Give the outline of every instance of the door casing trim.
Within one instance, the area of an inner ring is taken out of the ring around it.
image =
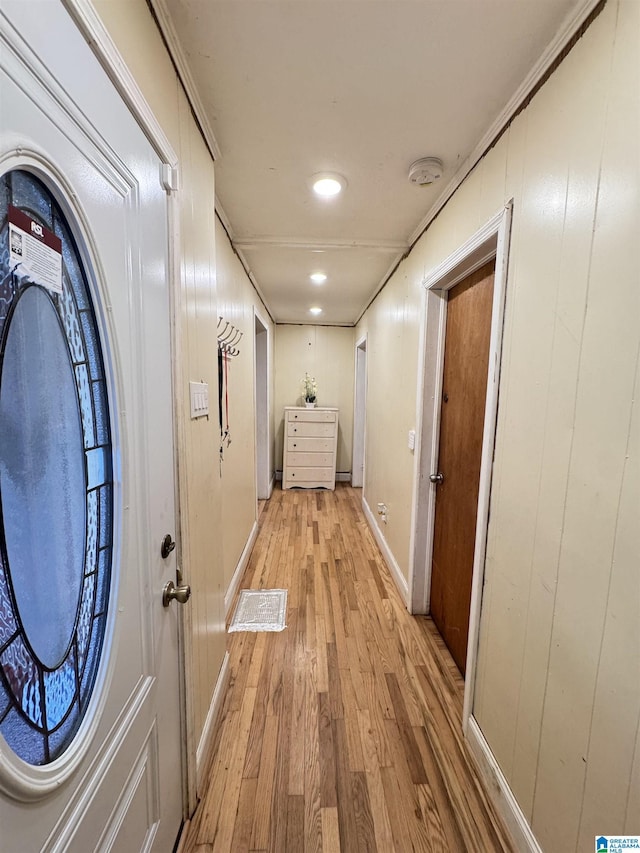
[[[363,467],[361,488],[364,496],[364,486],[366,459],[366,404],[368,372],[367,367],[367,346],[368,336],[366,332],[355,341],[354,352],[354,408],[352,450],[352,463],[351,480],[353,484],[353,472],[355,468],[356,456],[356,447],[362,459]],[[365,363],[364,387],[359,387],[358,378],[358,351],[364,351]],[[362,405],[362,426],[361,435],[358,434],[359,424],[357,411]]]
[[[253,339],[253,372],[255,436],[254,447],[255,469],[256,519],[258,514],[257,507],[258,496],[261,490],[259,486],[260,482],[258,451],[258,420],[260,415],[265,413],[264,409],[261,413],[258,408],[258,381],[256,331],[256,321],[262,326],[266,337],[266,373],[267,381],[266,385],[265,404],[267,425],[266,430],[266,451],[267,457],[266,461],[267,473],[267,500],[271,497],[274,482],[273,473],[272,447],[271,386],[270,378],[272,367],[271,351],[272,347],[272,331],[268,322],[259,310],[254,305],[253,314],[253,326],[254,330]]]
[[[169,140],[105,26],[102,22],[91,0],[62,0],[62,3],[87,41],[114,86],[136,119],[151,145],[162,160],[173,169],[178,169],[178,158]]]
[[[435,514],[435,487],[429,482],[429,475],[437,467],[448,291],[492,258],[496,260],[489,357],[489,370],[486,395],[473,569],[463,715],[463,728],[466,734],[472,709],[480,622],[481,598],[486,550],[493,455],[495,441],[509,243],[513,205],[512,199],[466,242],[424,277],[422,284],[424,289],[419,370],[417,445],[409,593],[410,612],[415,613],[429,613],[429,602]]]

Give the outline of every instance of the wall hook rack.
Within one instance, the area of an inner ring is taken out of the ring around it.
[[[238,347],[244,333],[225,319],[219,315],[217,327],[217,335],[218,345],[223,354],[227,357],[235,357],[241,353]]]

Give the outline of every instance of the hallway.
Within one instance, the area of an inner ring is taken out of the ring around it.
[[[361,491],[339,482],[335,492],[275,490],[270,501],[260,504],[260,532],[241,588],[288,588],[287,628],[280,633],[230,633],[231,679],[210,764],[208,785],[183,842],[184,853],[240,851],[291,853],[315,851],[328,853],[438,851],[491,853],[513,849],[478,780],[461,732],[463,682],[430,619],[408,616],[361,511]]]

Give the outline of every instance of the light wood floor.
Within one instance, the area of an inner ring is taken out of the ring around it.
[[[261,505],[259,536],[241,588],[285,588],[289,590],[287,628],[281,633],[235,633],[229,635],[232,677],[208,773],[208,785],[192,821],[186,840],[185,852],[268,851],[272,853],[333,853],[439,851],[491,853],[513,849],[477,778],[461,734],[462,680],[430,619],[408,616],[361,511],[361,491],[339,483],[335,492],[275,490],[272,499]]]

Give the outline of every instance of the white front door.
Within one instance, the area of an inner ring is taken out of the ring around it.
[[[0,848],[4,851],[171,851],[184,813],[177,602],[163,608],[162,589],[168,580],[176,581],[176,551],[161,556],[162,537],[176,535],[167,251],[167,200],[160,183],[160,162],[59,1],[3,3],[0,12],[0,190],[0,313],[2,321],[0,372],[0,576]],[[28,233],[54,247],[22,265],[19,253],[33,250]],[[72,297],[67,279],[81,281],[80,264],[86,272],[87,305],[80,286]],[[64,262],[62,285],[55,276],[56,251]]]

